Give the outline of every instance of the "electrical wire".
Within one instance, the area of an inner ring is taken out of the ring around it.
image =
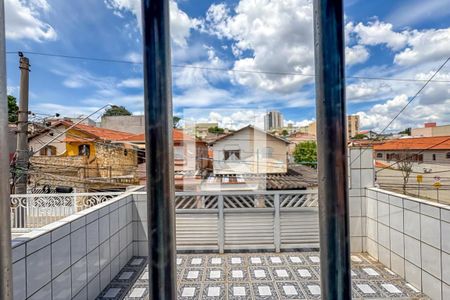
[[[172,68],[184,68],[204,70],[210,71],[242,73],[262,74],[273,75],[286,76],[290,75],[294,76],[315,77],[317,76],[313,74],[294,72],[279,72],[263,70],[228,69],[226,68],[209,67],[194,65],[187,65],[173,64]],[[34,55],[71,59],[90,61],[109,63],[116,63],[138,65],[142,65],[143,63],[137,61],[101,58],[84,56],[65,55],[63,54],[47,53],[31,51],[20,51],[23,53]],[[370,80],[392,81],[407,82],[426,82],[429,80],[423,79],[401,78],[378,77],[370,76],[345,76],[349,79]],[[450,83],[450,80],[434,80],[435,83]],[[7,51],[6,54],[17,54],[19,51]]]

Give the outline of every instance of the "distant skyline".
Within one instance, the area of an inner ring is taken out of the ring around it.
[[[312,0],[234,0],[219,2],[212,1],[170,0],[173,74],[173,94],[175,114],[182,116],[186,109],[201,109],[203,120],[210,121],[209,116],[229,118],[244,123],[254,117],[254,112],[276,109],[282,112],[286,121],[300,126],[315,120],[314,77],[286,74],[295,72],[311,76],[314,72],[313,53]],[[347,76],[417,79],[421,82],[347,78],[348,114],[360,114],[362,129],[381,130],[418,90],[450,53],[450,1],[433,0],[365,1],[345,1],[346,29]],[[37,52],[141,62],[141,49],[140,0],[94,0],[72,1],[42,0],[6,0],[7,51]],[[31,111],[48,114],[58,113],[70,117],[89,113],[108,103],[121,104],[136,114],[143,111],[142,65],[78,60],[29,54],[31,66],[30,81]],[[433,120],[439,124],[450,123],[450,82],[438,82],[430,84],[393,125],[390,130],[397,131]],[[19,75],[17,54],[7,54],[8,93],[18,97]],[[446,66],[435,79],[450,81],[450,66]],[[202,68],[186,68],[185,65],[194,65]],[[230,114],[223,113],[229,109],[235,110]],[[236,120],[236,110],[241,120]]]

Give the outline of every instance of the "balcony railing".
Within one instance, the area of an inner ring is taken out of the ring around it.
[[[59,194],[15,194],[11,195],[11,228],[36,228],[41,227],[88,208],[111,199],[121,194],[120,192],[103,192],[101,193],[81,193]]]

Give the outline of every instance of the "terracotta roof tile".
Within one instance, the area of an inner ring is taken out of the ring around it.
[[[193,141],[196,139],[195,138],[183,132],[183,130],[179,129],[173,129],[173,140],[176,141]],[[141,134],[136,134],[122,139],[122,141],[135,142],[145,142],[145,134],[143,133]]]
[[[375,145],[373,146],[374,150],[378,151],[389,150],[436,150],[450,150],[450,136],[442,136],[440,137],[428,137],[412,138],[408,138],[393,140],[389,140],[381,144]]]

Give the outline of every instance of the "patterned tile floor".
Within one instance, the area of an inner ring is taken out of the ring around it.
[[[290,253],[204,254],[182,254],[177,257],[178,299],[224,299],[320,299],[320,261],[318,252],[296,252]],[[416,289],[384,266],[367,255],[355,253],[352,257],[352,285],[353,299],[428,299]],[[148,282],[148,270],[145,257],[134,257],[120,272],[100,295],[98,300],[113,299],[149,299],[147,290]]]

